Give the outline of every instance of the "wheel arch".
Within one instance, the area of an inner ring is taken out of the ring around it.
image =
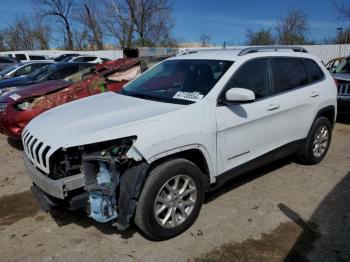
[[[204,147],[200,145],[190,145],[168,151],[162,153],[152,157],[147,161],[150,166],[150,170],[164,162],[172,158],[183,158],[188,160],[194,163],[201,171],[205,175],[206,179],[206,186],[209,186],[211,183],[215,182],[214,169],[208,153]]]
[[[334,105],[329,105],[331,106],[327,106],[319,110],[314,119],[313,123],[320,117],[326,117],[330,122],[333,128],[336,120],[336,110]]]

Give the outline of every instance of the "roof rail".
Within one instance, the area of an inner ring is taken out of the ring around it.
[[[240,51],[238,55],[238,56],[242,56],[247,54],[254,53],[262,51],[266,51],[270,50],[276,52],[279,50],[291,50],[295,52],[297,52],[308,53],[306,49],[302,47],[290,46],[260,46],[258,47],[252,47],[246,48]]]

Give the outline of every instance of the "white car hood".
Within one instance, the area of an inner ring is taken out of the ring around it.
[[[142,134],[144,125],[156,121],[163,121],[164,117],[158,117],[186,106],[182,105],[158,102],[121,95],[112,92],[108,92],[103,94],[97,95],[82,99],[57,107],[46,112],[31,121],[27,128],[32,134],[46,144],[50,145],[52,149],[57,149],[61,147],[70,147],[106,141],[134,135]]]

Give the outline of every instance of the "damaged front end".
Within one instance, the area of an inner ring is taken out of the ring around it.
[[[85,208],[91,218],[100,223],[105,223],[110,222],[120,230],[125,230],[129,225],[129,221],[134,212],[136,205],[149,165],[139,157],[127,156],[130,150],[135,156],[135,152],[132,148],[136,137],[129,137],[116,140],[72,148],[62,149],[56,152],[50,160],[51,165],[49,178],[58,181],[67,180],[82,173],[83,177],[82,182],[83,187],[67,193],[64,201],[69,210],[73,210],[81,208]],[[45,192],[44,188],[40,189]]]

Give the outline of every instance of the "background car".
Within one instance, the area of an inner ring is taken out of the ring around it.
[[[343,114],[350,115],[350,57],[346,57],[348,58],[343,59],[339,65],[333,70],[333,76],[336,81],[338,90],[337,103],[338,101],[338,114]]]
[[[332,72],[345,58],[346,60],[346,57],[337,57],[339,58],[335,58],[329,61],[325,66],[326,67],[328,71]]]
[[[0,57],[0,70],[1,70],[7,67],[11,66],[15,64],[20,63],[20,61],[18,59],[9,57]]]
[[[15,88],[22,86],[28,86],[28,85],[40,83],[51,80],[59,80],[64,78],[75,73],[93,65],[89,63],[55,63],[46,66],[31,74],[25,77],[16,77],[9,79],[0,81],[0,95],[1,95]]]
[[[48,57],[43,55],[32,54],[24,52],[19,52],[21,53],[15,52],[13,53],[7,53],[3,54],[3,56],[13,58],[15,58],[21,62],[23,62],[35,60],[48,60]]]
[[[97,65],[91,68],[87,68],[62,80],[49,81],[14,90],[0,97],[0,132],[14,138],[20,138],[21,132],[28,122],[38,115],[45,111],[56,106],[85,97],[108,91],[117,91],[121,89],[125,83],[137,76],[140,71],[140,59],[120,59],[115,61],[105,63],[101,65]]]
[[[112,61],[109,59],[105,58],[101,58],[94,56],[74,56],[72,57],[68,57],[62,60],[62,62],[79,62],[96,63],[101,63],[109,61]]]
[[[42,61],[36,61],[32,62],[28,62],[20,63],[10,66],[1,71],[0,72],[0,80],[7,79],[14,77],[19,77],[28,75],[53,62],[48,61],[44,62]]]

